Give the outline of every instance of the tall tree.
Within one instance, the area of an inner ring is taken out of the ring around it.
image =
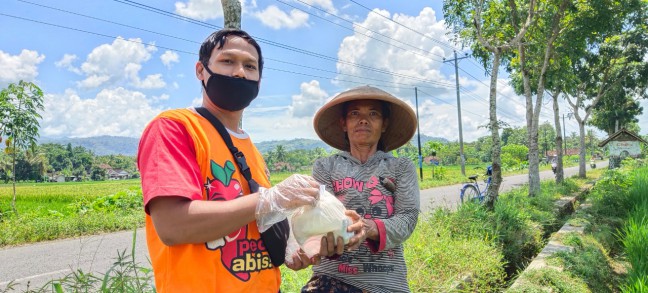
[[[579,176],[584,179],[586,175],[586,163],[585,126],[592,111],[602,99],[614,93],[622,93],[634,97],[645,96],[645,92],[648,87],[648,60],[644,59],[648,52],[648,14],[648,2],[641,0],[623,0],[609,4],[606,0],[606,5],[599,9],[597,17],[612,17],[612,23],[605,23],[604,30],[598,31],[598,37],[593,38],[587,50],[576,60],[571,68],[570,75],[573,86],[566,89],[566,96],[574,117],[579,125],[579,137],[580,153]]]
[[[43,101],[43,92],[37,85],[31,82],[26,82],[21,80],[17,84],[12,83],[0,92],[0,137],[7,137],[9,142],[8,147],[11,151],[12,159],[12,166],[13,196],[11,205],[14,213],[17,213],[16,206],[16,190],[15,185],[16,181],[15,174],[16,156],[17,152],[25,150],[29,147],[35,149],[39,126],[38,118],[42,118],[38,112],[44,110]]]
[[[490,69],[491,73],[489,100],[489,123],[488,127],[491,132],[492,144],[492,182],[487,191],[485,204],[492,209],[497,198],[502,181],[501,168],[501,159],[500,154],[501,150],[499,134],[500,122],[497,118],[497,81],[500,64],[503,55],[518,46],[522,38],[532,23],[536,13],[536,0],[522,1],[521,6],[514,0],[507,1],[501,0],[445,0],[443,8],[447,26],[458,31],[461,38],[471,44],[473,55],[477,56],[486,69]],[[518,7],[527,7],[523,12],[518,11]],[[525,13],[526,20],[522,21],[523,17],[519,17]]]
[[[619,129],[629,124],[638,122],[638,116],[643,113],[643,109],[640,105],[640,101],[634,97],[626,94],[619,86],[610,90],[606,96],[593,108],[591,118],[588,124],[593,126],[607,133],[608,136],[614,133]]]
[[[505,61],[509,64],[508,70],[512,72],[514,86],[518,92],[524,95],[526,103],[527,144],[529,148],[529,196],[536,196],[540,191],[538,130],[540,113],[545,90],[546,77],[553,59],[555,46],[564,25],[565,12],[571,1],[567,0],[543,0],[538,2],[539,12],[534,19],[533,24],[523,37],[522,41],[517,43],[513,58]],[[512,5],[511,14],[515,17],[520,12]]]
[[[560,94],[561,88],[556,85],[552,90],[550,96],[552,97],[554,118],[554,123],[556,134],[555,138],[556,162],[556,167],[555,176],[556,184],[562,184],[564,181],[563,154],[563,138],[561,129],[558,98]]]

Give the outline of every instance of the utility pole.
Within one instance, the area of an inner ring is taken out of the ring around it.
[[[547,152],[548,148],[547,143],[547,130],[548,129],[544,128],[544,155],[545,159],[547,156]]]
[[[443,63],[453,61],[455,69],[456,87],[457,102],[458,116],[459,140],[460,148],[461,168],[461,172],[464,177],[465,175],[465,160],[463,148],[462,122],[461,115],[460,92],[458,73],[458,67],[457,60],[468,58],[467,55],[463,57],[458,58],[456,50],[454,50],[454,59],[450,60],[445,60],[445,57]]]
[[[562,116],[563,120],[563,131],[564,149],[564,154],[562,155],[566,156],[567,154],[567,146],[566,129],[565,119],[565,115],[564,112]]]
[[[418,100],[417,87],[415,87],[415,94],[416,110],[417,126],[418,146],[418,159],[420,174],[420,179],[423,180],[422,159],[421,145],[420,134],[419,118],[418,105]]]

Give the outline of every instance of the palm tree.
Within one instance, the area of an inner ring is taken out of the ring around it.
[[[44,153],[27,150],[25,153],[25,161],[36,171],[38,176],[40,180],[45,176],[48,165],[49,165],[48,160]]]
[[[6,149],[1,152],[0,153],[0,177],[4,178],[5,183],[8,183],[12,173],[11,171],[12,169],[12,162],[11,157],[6,154],[7,149]]]
[[[286,160],[286,151],[283,145],[277,145],[274,150],[275,156],[277,162],[285,162]]]

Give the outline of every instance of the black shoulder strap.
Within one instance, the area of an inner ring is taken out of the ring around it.
[[[288,237],[290,233],[290,227],[286,218],[284,220],[273,225],[267,230],[261,233],[261,237],[270,257],[272,263],[275,267],[279,267],[284,263]],[[199,114],[210,121],[222,138],[235,159],[240,170],[247,181],[251,192],[258,192],[259,186],[251,177],[251,171],[246,162],[244,154],[237,149],[233,144],[229,133],[220,121],[204,107],[197,107],[196,110]]]
[[[212,114],[206,108],[202,107],[197,107],[196,110],[199,114],[205,118],[210,121],[210,122],[219,133],[222,138],[233,156],[242,174],[247,181],[251,192],[253,193],[258,191],[259,186],[254,180],[251,175],[251,171],[246,161],[244,154],[240,151],[234,146],[232,141],[230,135],[222,123]]]

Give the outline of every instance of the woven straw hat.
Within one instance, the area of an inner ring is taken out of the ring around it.
[[[339,122],[343,114],[343,107],[345,102],[360,100],[378,100],[388,102],[390,106],[390,110],[389,123],[387,128],[381,136],[385,151],[391,151],[407,143],[413,136],[416,130],[417,121],[415,113],[411,107],[401,100],[382,90],[368,86],[361,86],[341,93],[336,96],[317,111],[314,117],[314,128],[319,137],[327,144],[337,149],[345,151],[349,151],[349,145],[346,139],[346,134],[343,130]]]

